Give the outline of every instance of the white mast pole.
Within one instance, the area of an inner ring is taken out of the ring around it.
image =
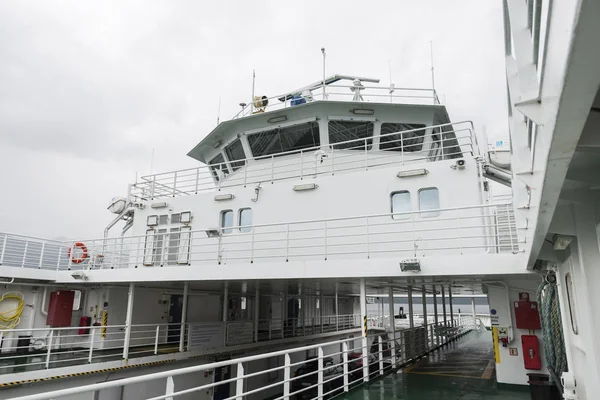
[[[255,86],[255,71],[253,68],[252,86],[252,95],[250,104],[250,108],[251,114],[253,113],[254,109],[254,104]]]
[[[393,90],[393,86],[392,73],[391,60],[388,61],[389,72],[390,90],[389,89],[390,95],[390,103],[394,102],[393,101],[393,94],[392,96]]]
[[[327,96],[326,93],[326,54],[324,46],[321,50],[323,57],[323,80],[322,84],[323,88],[323,100],[325,100]]]
[[[435,79],[434,70],[433,51],[433,44],[431,40],[430,43],[430,55],[431,71],[431,75],[433,94],[434,98],[433,100],[435,105],[437,102],[437,95],[435,89]]]

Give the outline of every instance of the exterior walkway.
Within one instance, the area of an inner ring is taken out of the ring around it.
[[[352,400],[365,399],[372,400],[376,399],[437,400],[501,400],[505,399],[518,400],[527,400],[531,399],[527,386],[523,390],[499,389],[495,379],[492,340],[490,332],[484,330],[480,332],[474,332],[433,353],[416,363],[363,387],[357,389],[337,399]]]

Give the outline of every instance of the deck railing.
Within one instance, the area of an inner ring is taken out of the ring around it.
[[[122,360],[173,353],[208,350],[218,352],[226,347],[252,343],[301,337],[359,329],[361,325],[360,315],[330,315],[321,317],[276,319],[268,320],[260,320],[256,332],[253,320],[243,321],[154,324],[137,324],[131,325],[129,338],[126,334],[127,325],[96,325],[84,327],[73,327],[0,330],[0,375],[26,371],[31,371]],[[284,329],[275,329],[283,325]],[[269,330],[265,330],[268,324]]]
[[[221,190],[227,188],[251,185],[288,179],[302,179],[377,168],[393,165],[400,166],[478,154],[478,147],[472,122],[464,121],[451,124],[442,124],[331,144],[274,154],[254,159],[242,159],[199,167],[156,174],[141,177],[139,181],[131,185],[130,194],[134,199],[153,200],[196,194],[200,192]],[[428,129],[439,130],[438,139],[428,136],[414,137],[421,134]],[[380,150],[380,144],[385,140],[385,150]],[[456,136],[448,139],[448,135]]]
[[[145,235],[61,242],[52,242],[52,257],[43,251],[51,246],[40,240],[0,233],[0,242],[9,243],[0,254],[4,266],[53,270],[107,269],[239,263],[305,261],[344,259],[360,259],[392,257],[409,258],[430,255],[452,255],[518,252],[515,218],[494,218],[493,214],[511,215],[512,203],[501,204],[381,214],[246,226],[233,226],[219,229],[209,227],[197,229],[183,227],[177,233],[162,233],[152,230]],[[76,243],[83,243],[86,247],[86,256],[81,263],[75,262],[82,258],[81,249]],[[41,248],[40,252],[30,253],[32,243]],[[67,257],[72,247],[73,255]]]
[[[42,400],[64,398],[70,395],[95,392],[104,389],[127,386],[135,383],[152,382],[166,379],[165,389],[159,393],[152,393],[151,400],[168,399],[177,399],[184,395],[217,388],[223,385],[228,387],[235,382],[235,391],[229,398],[246,398],[251,395],[279,400],[300,396],[319,399],[347,392],[352,388],[391,371],[399,366],[405,365],[468,332],[476,328],[473,317],[460,317],[446,324],[435,324],[398,331],[393,334],[388,332],[370,332],[367,338],[345,339],[206,364],[131,377],[105,382],[19,397],[12,400]],[[206,384],[176,384],[175,377],[229,367],[232,371],[233,377]],[[255,370],[251,369],[255,361],[266,360],[279,357],[281,362],[267,368]],[[254,385],[254,379],[268,374],[268,384]],[[306,357],[308,351],[317,355],[311,362],[312,368],[308,367]],[[300,372],[300,366],[306,367]]]

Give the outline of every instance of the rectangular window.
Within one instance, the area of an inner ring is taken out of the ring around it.
[[[187,265],[189,262],[189,258],[191,239],[191,227],[187,226],[183,226],[180,231],[180,238],[178,251],[177,258],[177,264],[182,264]]]
[[[369,151],[372,146],[373,129],[374,125],[373,122],[355,121],[330,121],[328,125],[329,131],[329,141],[334,149],[357,150],[365,150],[365,142]],[[352,141],[348,143],[344,143],[342,142]]]
[[[233,219],[233,211],[231,210],[225,210],[221,212],[221,217],[220,226],[223,234],[227,234],[232,233]]]
[[[242,143],[240,139],[236,139],[235,141],[230,144],[225,148],[225,152],[230,165],[233,171],[237,170],[245,165],[245,155]]]
[[[319,127],[317,122],[310,122],[287,127],[279,128],[254,134],[248,136],[248,141],[254,158],[258,158],[281,153],[286,153],[280,155],[285,155],[292,154],[301,150],[316,147],[320,145]]]
[[[422,128],[426,128],[424,124],[387,123],[386,123],[383,123],[381,127],[380,150],[394,151],[413,152],[420,151],[422,150],[425,134],[425,129],[409,132],[402,132]]]
[[[401,213],[406,213],[412,211],[411,203],[410,192],[406,191],[396,192],[391,194],[392,206],[392,214]],[[406,214],[402,214],[400,215],[392,215],[392,219],[405,219],[411,216]]]
[[[173,224],[180,223],[181,219],[181,215],[178,213],[174,214],[171,214],[171,223]]]
[[[176,264],[179,255],[180,235],[180,228],[171,228],[168,237],[168,249],[167,258],[168,264]]]
[[[160,225],[164,225],[168,224],[168,215],[160,215],[159,218],[158,224]]]
[[[239,209],[239,231],[242,232],[250,232],[252,229],[252,209],[249,208]]]
[[[437,188],[425,188],[419,190],[419,211],[434,210],[439,210],[440,206],[439,199],[439,192]],[[423,217],[432,217],[439,216],[440,212],[438,211],[433,211],[419,214]]]
[[[213,175],[217,181],[218,181],[230,173],[229,172],[225,163],[225,160],[222,154],[219,154],[213,158],[209,163],[210,168]]]

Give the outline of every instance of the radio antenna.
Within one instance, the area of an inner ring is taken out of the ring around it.
[[[326,54],[324,46],[321,50],[323,58],[322,66],[323,68],[322,81],[323,99],[324,101],[327,97],[326,92],[326,74],[325,76],[326,70]]]
[[[221,102],[221,95],[219,95],[218,104],[218,108],[217,121],[217,125],[219,125],[220,121]]]
[[[434,105],[436,102],[436,97],[437,97],[435,89],[435,78],[434,67],[433,48],[433,43],[434,42],[430,41],[430,55],[431,73],[431,77],[433,93],[434,101]]]
[[[254,109],[254,104],[255,86],[255,71],[253,68],[252,85],[252,95],[250,105],[251,103],[250,111],[251,109],[251,114],[253,113]]]

